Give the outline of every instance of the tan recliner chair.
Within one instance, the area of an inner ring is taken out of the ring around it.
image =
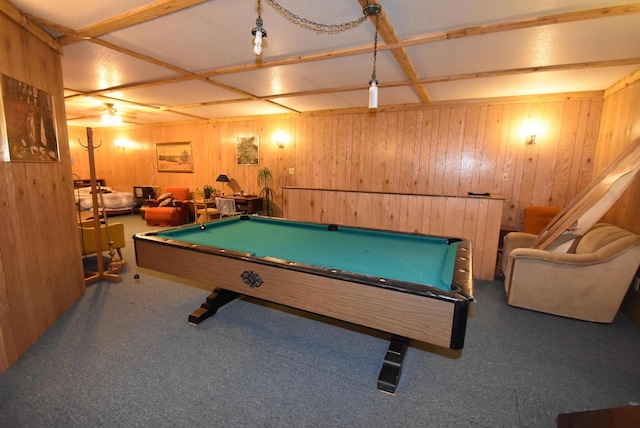
[[[590,321],[606,323],[612,322],[640,264],[640,236],[609,224],[597,224],[574,242],[568,252],[554,252],[529,248],[537,236],[520,232],[511,232],[504,237],[504,250],[503,271],[505,275],[505,289],[509,305],[567,317]]]

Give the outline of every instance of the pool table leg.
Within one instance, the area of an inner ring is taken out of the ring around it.
[[[193,325],[199,324],[201,322],[214,315],[220,307],[230,302],[241,294],[223,289],[214,289],[211,294],[207,296],[206,301],[202,303],[200,307],[191,313],[188,318],[188,322]]]
[[[384,362],[378,378],[377,386],[380,391],[394,395],[395,395],[401,373],[403,360],[408,346],[409,339],[404,337],[394,335],[391,339],[389,347],[385,356]]]

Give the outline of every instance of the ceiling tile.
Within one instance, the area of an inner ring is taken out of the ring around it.
[[[616,82],[620,76],[628,75],[636,70],[638,66],[624,66],[622,67],[610,67],[594,69],[531,73],[525,74],[465,80],[428,84],[424,86],[433,101],[440,101],[515,96],[601,90],[610,86]]]
[[[253,52],[251,29],[255,27],[258,13],[256,0],[211,0],[101,35],[98,40],[65,44],[62,62],[67,114],[76,124],[78,120],[98,122],[107,102],[138,124],[201,118],[229,117],[345,109],[366,108],[373,61],[374,20],[363,15],[362,7],[357,0],[277,0],[281,5],[308,22],[336,24],[359,20],[360,25],[328,36],[287,20],[287,12],[277,10],[264,0],[260,14],[268,34],[263,43],[263,54],[257,57]],[[640,65],[593,68],[589,62],[640,58],[640,13],[636,12],[637,4],[627,1],[626,16],[592,15],[590,9],[618,5],[619,0],[540,0],[536,2],[505,0],[451,0],[438,2],[419,0],[379,0],[384,14],[384,38],[392,42],[396,34],[399,40],[393,51],[387,49],[381,37],[376,72],[380,86],[379,106],[423,103],[409,82],[417,73],[417,79],[442,78],[450,81],[423,85],[431,101],[447,101],[575,91],[602,91],[639,69]],[[66,27],[79,31],[97,23],[127,24],[141,8],[163,4],[157,0],[115,0],[108,2],[77,0],[11,0],[11,4],[54,25],[44,29],[55,36]],[[405,37],[421,37],[495,23],[494,29],[527,20],[534,22],[549,15],[576,12],[556,24],[452,39],[405,47]],[[523,74],[523,68],[576,64],[585,64],[581,69]],[[481,72],[502,72],[502,76],[483,77]],[[210,85],[199,80],[206,76],[219,85]],[[459,80],[458,75],[477,75],[474,79]],[[90,97],[74,96],[86,92]],[[170,2],[173,7],[184,3]]]
[[[208,84],[199,80],[190,80],[181,82],[130,89],[121,90],[112,92],[105,92],[104,95],[113,97],[119,99],[135,99],[139,102],[146,104],[157,106],[173,106],[211,102],[235,99],[241,99],[247,97],[236,92],[220,88],[212,84]]]
[[[251,116],[268,115],[276,114],[291,113],[291,110],[287,109],[265,101],[246,101],[227,104],[223,103],[196,107],[184,108],[175,108],[173,110],[206,118],[215,118]]]
[[[598,20],[597,22],[587,21],[556,25],[545,26],[501,33],[455,39],[409,47],[406,50],[420,78],[454,75],[486,71],[514,69],[519,68],[580,63],[595,61],[632,58],[640,58],[640,39],[640,14]]]
[[[302,112],[343,109],[352,108],[366,108],[368,105],[368,88],[363,90],[325,94],[279,98],[274,98],[273,101]],[[397,87],[395,88],[379,88],[379,106],[403,104],[413,104],[421,101],[410,87]]]
[[[328,51],[351,46],[372,44],[374,33],[371,25],[361,25],[358,29],[334,35],[319,34],[303,29],[288,21],[267,4],[262,5],[264,28],[268,34],[263,43],[263,55],[258,59],[253,52],[253,38],[251,31],[256,25],[256,2],[251,0],[234,0],[234,8],[221,1],[207,2],[197,6],[141,24],[117,31],[103,37],[107,41],[195,72],[202,72],[228,66],[252,63],[259,59],[266,61],[283,56],[294,56],[316,52]],[[357,19],[363,14],[356,1],[348,2],[341,0],[306,3],[303,9],[300,4],[292,3],[286,6],[298,10],[300,15],[311,20],[332,23],[336,22],[336,11],[345,11],[344,18]]]
[[[419,0],[378,0],[401,39],[413,36],[509,21],[518,20],[545,15],[617,5],[624,3],[619,0],[542,0],[534,1],[494,0],[472,1],[466,0],[429,1]]]
[[[33,0],[11,0],[11,3],[22,11],[63,25],[74,30],[78,30],[113,17],[118,16],[127,12],[147,5],[156,3],[158,0],[120,0],[98,1],[58,0],[53,1]]]
[[[217,81],[238,88],[259,96],[272,96],[302,91],[312,91],[327,88],[340,88],[363,85],[367,86],[371,78],[373,63],[373,54],[364,54],[355,56],[283,66],[273,67],[213,77]],[[379,82],[390,82],[407,81],[389,52],[379,52],[377,57],[376,74]]]
[[[89,42],[81,42],[64,47],[64,55],[62,63],[63,75],[65,88],[81,91],[87,91],[98,90],[135,82],[143,82],[158,79],[174,77],[178,74],[167,69]]]

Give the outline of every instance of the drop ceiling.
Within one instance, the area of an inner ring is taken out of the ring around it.
[[[375,17],[369,17],[356,28],[330,35],[308,30],[287,19],[266,0],[260,2],[266,36],[261,57],[254,54],[252,30],[256,25],[258,1],[251,0],[113,0],[106,2],[79,0],[10,0],[11,4],[25,15],[25,19],[45,29],[61,47],[67,121],[70,126],[105,126],[99,118],[107,103],[112,103],[127,125],[244,116],[305,113],[341,109],[367,109],[369,81],[372,73]],[[541,0],[536,2],[505,0],[377,0],[381,7],[376,73],[379,84],[379,106],[423,104],[526,95],[603,91],[640,70],[640,3],[600,0]],[[282,7],[304,19],[325,24],[338,24],[362,18],[365,0],[277,0]]]

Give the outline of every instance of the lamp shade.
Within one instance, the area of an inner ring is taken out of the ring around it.
[[[221,174],[217,177],[216,182],[230,182],[230,179],[225,174]]]

